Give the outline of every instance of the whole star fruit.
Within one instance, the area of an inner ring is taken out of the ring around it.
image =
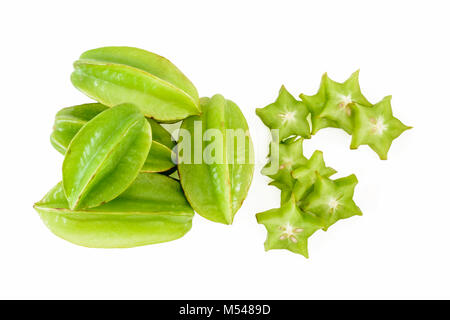
[[[181,126],[179,143],[177,146],[179,163],[178,168],[179,177],[187,199],[196,212],[205,218],[215,222],[226,224],[232,224],[235,215],[245,199],[253,177],[254,163],[253,148],[246,119],[236,104],[220,95],[215,95],[211,98],[201,98],[202,115],[190,117],[184,120]]]
[[[279,95],[276,101],[263,108],[257,108],[256,113],[267,127],[271,129],[279,129],[279,141],[281,141],[292,136],[300,136],[304,138],[310,138],[310,127],[307,118],[309,111],[304,103],[295,99],[286,89],[283,85],[279,91]]]
[[[71,141],[78,131],[89,121],[96,116],[104,111],[110,108],[99,103],[87,103],[61,109],[56,113],[52,132],[50,137],[50,141],[53,147],[59,152],[64,155]]]
[[[334,169],[326,166],[323,157],[322,151],[316,150],[306,164],[298,167],[291,173],[293,177],[296,181],[293,188],[293,193],[297,202],[301,201],[306,195],[312,191],[314,183],[316,182],[316,172],[322,176],[327,178],[331,176],[337,172]]]
[[[150,125],[138,108],[130,104],[123,104],[106,110],[91,120],[80,129],[71,141],[65,154],[62,171],[64,192],[65,192],[70,210],[95,207],[114,199],[129,187],[135,179],[145,162],[151,146],[151,130]]]
[[[400,136],[404,131],[413,128],[403,124],[402,122],[393,116],[391,105],[391,96],[387,96],[380,101],[380,102],[369,108],[365,107],[361,107],[355,108],[354,115],[354,129],[350,148],[355,149],[362,145],[367,145],[377,153],[381,160],[387,160],[387,155],[393,140]]]
[[[189,116],[200,114],[199,98],[196,88],[186,76],[174,65],[168,60],[156,54],[141,49],[129,47],[104,47],[84,52],[74,64],[74,70],[71,76],[71,80],[74,86],[88,96],[101,103],[110,107],[125,103],[131,103],[137,106],[146,117],[150,117],[163,122],[173,122],[184,119]]]
[[[56,235],[72,243],[86,247],[101,248],[125,248],[170,241],[180,238],[190,230],[194,213],[192,209],[186,200],[179,182],[163,175],[154,173],[141,173],[123,193],[113,200],[95,208],[71,210],[64,193],[62,183],[57,184],[42,200],[36,203],[34,207],[47,227]]]
[[[293,195],[289,200],[282,204],[280,208],[270,210],[256,214],[257,223],[264,225],[267,230],[267,238],[264,245],[266,251],[274,249],[286,249],[290,251],[304,256],[308,259],[308,238],[316,231],[320,229],[321,227],[313,216],[309,215],[296,206],[295,199]]]
[[[50,140],[55,149],[64,155],[71,141],[76,134],[85,124],[104,111],[110,108],[98,103],[89,103],[65,108],[62,109],[56,114],[53,129]],[[140,172],[165,172],[175,167],[175,163],[172,161],[173,151],[175,144],[172,140],[169,132],[153,119],[147,118],[151,126],[152,136],[152,145],[146,160]]]
[[[325,76],[325,81],[327,101],[319,115],[320,118],[326,119],[335,123],[337,127],[341,128],[351,135],[353,131],[353,110],[355,106],[360,106],[371,107],[372,105],[363,95],[361,92],[358,77],[359,79],[359,70],[351,75],[345,82],[341,83],[336,82]]]
[[[360,209],[353,200],[354,189],[358,181],[355,175],[352,175],[334,180],[321,176],[316,172],[317,177],[313,190],[300,205],[302,210],[319,218],[325,231],[336,222],[342,219],[346,219],[356,215],[363,215]]]

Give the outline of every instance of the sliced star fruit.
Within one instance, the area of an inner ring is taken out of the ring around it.
[[[321,220],[325,231],[332,225],[339,220],[349,218],[356,215],[363,215],[360,209],[353,200],[354,189],[358,181],[355,175],[349,175],[349,176],[334,180],[320,176],[316,171],[316,182],[314,185],[314,189],[301,204],[301,209],[306,212],[314,215]]]
[[[310,127],[307,119],[309,111],[306,105],[302,102],[297,100],[288,92],[284,86],[282,86],[279,92],[279,96],[275,102],[263,108],[257,108],[256,113],[267,127],[271,129],[279,129],[279,141],[281,141],[292,136],[300,136],[304,138],[310,138]]]
[[[334,121],[321,117],[320,115],[325,106],[327,102],[327,92],[326,83],[328,78],[327,73],[323,74],[318,92],[314,95],[310,95],[300,94],[300,97],[304,103],[308,108],[311,114],[312,131],[311,132],[312,135],[316,134],[320,129],[330,127],[338,127]]]
[[[280,198],[280,205],[281,205],[290,200],[293,190],[293,189],[278,181],[272,181],[268,184],[277,188],[281,191]]]
[[[381,160],[386,160],[388,151],[389,150],[393,140],[400,136],[404,131],[413,128],[403,124],[400,120],[394,117],[392,113],[391,102],[391,96],[387,96],[382,100],[380,102],[369,108],[365,107],[359,107],[354,109],[354,127],[350,149],[355,149],[362,145],[367,145],[377,153]]]
[[[289,140],[289,143],[278,143],[273,141],[271,145],[271,150],[269,156],[269,161],[262,169],[261,173],[281,183],[290,188],[293,188],[295,180],[292,176],[292,171],[298,167],[307,163],[307,159],[303,155],[303,139],[302,138],[295,140]],[[278,147],[278,152],[272,149]],[[275,169],[276,163],[278,165]]]
[[[371,107],[372,105],[363,95],[361,92],[358,78],[359,76],[359,70],[351,75],[345,82],[341,83],[333,81],[329,77],[325,76],[325,82],[327,101],[319,115],[320,118],[326,119],[335,123],[337,127],[341,128],[351,135],[353,131],[353,108],[360,106]]]
[[[306,195],[312,191],[314,183],[316,182],[317,172],[323,177],[327,178],[336,173],[334,169],[326,166],[323,157],[323,152],[316,150],[306,164],[295,169],[292,173],[293,178],[296,179],[293,190],[293,193],[297,202],[302,200]]]
[[[264,245],[266,251],[274,249],[286,249],[292,252],[300,254],[308,258],[308,249],[307,245],[308,239],[313,233],[321,228],[316,219],[302,211],[296,206],[294,197],[292,196],[289,201],[285,202],[279,209],[273,209],[256,214],[257,223],[262,224],[266,227],[268,234]]]

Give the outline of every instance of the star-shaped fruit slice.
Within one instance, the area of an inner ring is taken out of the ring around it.
[[[351,175],[346,177],[335,180],[323,177],[316,173],[317,177],[313,190],[301,204],[301,208],[303,211],[316,216],[322,221],[324,230],[326,230],[332,225],[339,220],[349,218],[355,215],[362,215],[362,212],[353,200],[354,189],[358,181],[355,175]]]
[[[312,135],[316,134],[320,129],[330,127],[337,127],[335,122],[319,116],[324,108],[327,102],[327,94],[326,83],[328,78],[327,73],[323,74],[318,92],[314,95],[310,95],[300,94],[300,97],[311,113]]]
[[[297,202],[303,200],[308,193],[312,191],[313,186],[316,181],[316,171],[321,176],[327,178],[337,172],[332,168],[326,166],[323,157],[322,151],[316,150],[306,164],[302,166],[297,167],[292,173],[293,178],[296,179],[293,190],[293,193]]]
[[[286,249],[304,256],[308,259],[308,253],[307,242],[309,237],[316,231],[322,227],[318,223],[317,225],[316,219],[303,212],[296,206],[294,197],[293,196],[278,209],[273,209],[260,213],[256,214],[257,223],[262,224],[266,227],[268,234],[264,245],[266,251],[274,249]]]
[[[257,108],[256,113],[267,127],[271,129],[279,129],[279,142],[291,136],[300,136],[304,138],[310,138],[310,127],[307,118],[309,111],[304,103],[295,99],[286,89],[283,85],[279,92],[279,96],[275,102],[263,108]]]
[[[268,184],[277,188],[281,191],[280,196],[280,205],[282,205],[286,202],[290,200],[293,190],[293,189],[278,181],[273,180]]]
[[[303,154],[303,139],[301,138],[292,141],[289,138],[288,143],[272,141],[270,147],[269,162],[265,165],[261,171],[261,173],[279,182],[292,189],[296,180],[292,176],[292,170],[296,169],[298,166],[306,164],[307,160]]]
[[[354,111],[354,127],[350,149],[355,149],[362,145],[367,145],[375,151],[382,160],[386,160],[388,151],[389,150],[393,140],[402,134],[406,130],[412,128],[405,125],[399,120],[393,116],[391,105],[391,96],[388,96],[372,107],[357,107]]]
[[[337,127],[341,128],[350,134],[353,132],[353,110],[355,106],[364,106],[369,107],[373,105],[363,96],[361,92],[358,77],[359,79],[359,70],[351,75],[345,82],[341,83],[336,82],[327,77],[325,79],[327,101],[319,117],[324,118],[335,123]]]

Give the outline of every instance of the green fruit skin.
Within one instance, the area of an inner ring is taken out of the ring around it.
[[[89,121],[104,111],[110,108],[99,103],[89,103],[61,109],[56,115],[52,133],[50,139],[51,143],[55,149],[64,155],[71,141],[78,131]],[[152,132],[152,143],[150,151],[140,172],[164,172],[176,167],[172,160],[173,148],[175,144],[172,140],[169,132],[153,119],[147,118],[147,121],[150,123]]]
[[[74,86],[88,96],[109,107],[124,103],[131,103],[135,105],[148,117],[154,118],[159,121],[170,122],[181,120],[191,115],[196,115],[200,113],[200,108],[197,90],[189,80],[178,68],[165,58],[150,52],[141,49],[129,47],[105,47],[87,51],[81,55],[79,60],[74,63],[74,70],[71,76],[71,80]]]
[[[52,133],[50,139],[51,143],[56,150],[64,155],[71,141],[76,134],[86,123],[99,114],[108,109],[108,107],[98,103],[89,103],[85,104],[64,108],[57,112],[55,119]]]
[[[151,147],[150,151],[144,164],[140,171],[143,172],[164,172],[169,170],[175,167],[175,163],[173,162],[172,157],[173,151],[166,146],[157,142],[153,141]]]
[[[91,208],[114,199],[130,186],[137,176],[145,161],[149,152],[151,144],[151,128],[140,111],[134,106],[130,104],[123,104],[104,111],[81,128],[72,140],[66,152],[63,164],[63,185],[70,209]]]
[[[172,139],[172,137],[170,133],[156,121],[153,119],[147,118],[147,120],[150,124],[152,129],[152,138],[153,142],[158,142],[158,143],[163,145],[170,149],[173,149],[176,144]]]
[[[183,121],[181,128],[189,132],[192,140],[191,145],[194,149],[194,125],[195,121],[201,121],[203,133],[208,129],[217,129],[226,137],[225,129],[242,129],[245,133],[245,150],[240,152],[245,155],[246,162],[242,164],[235,163],[239,152],[234,152],[233,164],[227,161],[228,157],[226,145],[231,142],[226,139],[222,150],[225,162],[221,164],[214,163],[210,164],[204,163],[200,164],[188,163],[180,161],[178,168],[181,183],[187,198],[194,210],[206,219],[225,224],[232,224],[234,217],[247,195],[252,180],[254,168],[253,148],[246,120],[240,109],[236,104],[220,95],[216,95],[211,98],[201,98],[202,112],[201,116],[193,116]],[[204,141],[202,145],[202,155],[209,142]],[[192,148],[191,155],[196,152]],[[178,149],[180,158],[180,149]]]
[[[61,183],[55,186],[40,202],[36,203],[34,207],[47,227],[56,235],[68,241],[81,246],[96,248],[126,248],[170,241],[180,238],[190,230],[194,213],[186,199],[179,183],[175,180],[160,174],[150,173],[141,173],[129,188],[117,198],[103,205],[90,209],[70,210]]]

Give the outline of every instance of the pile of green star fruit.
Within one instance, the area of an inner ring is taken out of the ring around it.
[[[330,178],[337,171],[325,165],[322,152],[316,150],[310,159],[304,158],[302,146],[303,139],[307,139],[323,128],[331,127],[342,129],[352,136],[350,149],[355,149],[361,145],[367,145],[377,153],[380,159],[387,160],[387,154],[393,140],[410,127],[406,126],[392,115],[390,95],[373,105],[361,93],[357,70],[343,83],[334,82],[324,73],[317,94],[310,96],[300,94],[301,101],[297,100],[282,86],[277,101],[263,108],[256,109],[256,113],[269,129],[278,129],[278,134],[274,135],[267,165],[262,169],[262,173],[273,180],[269,183],[281,190],[281,207],[256,214],[258,222],[266,227],[268,234],[265,244],[265,250],[285,249],[308,257],[307,239],[319,229],[326,230],[336,222],[362,213],[353,200],[354,189],[358,181],[355,175],[337,179]],[[273,164],[279,164],[278,170],[271,169]]]
[[[245,198],[253,176],[253,158],[241,164],[229,155],[224,143],[223,150],[215,150],[223,155],[223,162],[210,164],[206,163],[178,162],[176,145],[167,129],[167,123],[180,126],[194,136],[194,122],[200,122],[200,136],[205,130],[213,129],[223,133],[230,128],[245,131],[246,146],[251,146],[247,123],[238,106],[220,95],[200,99],[194,85],[178,68],[165,58],[141,49],[126,47],[105,47],[84,52],[75,63],[71,79],[76,88],[98,102],[74,106],[62,109],[56,115],[51,141],[55,149],[64,155],[62,167],[62,181],[52,189],[34,206],[47,227],[56,235],[73,243],[87,247],[110,248],[124,248],[170,241],[182,237],[191,229],[194,211],[206,218],[219,223],[230,224]],[[202,143],[201,154],[212,142]],[[238,151],[231,156],[243,156]],[[245,156],[251,157],[248,147]]]

